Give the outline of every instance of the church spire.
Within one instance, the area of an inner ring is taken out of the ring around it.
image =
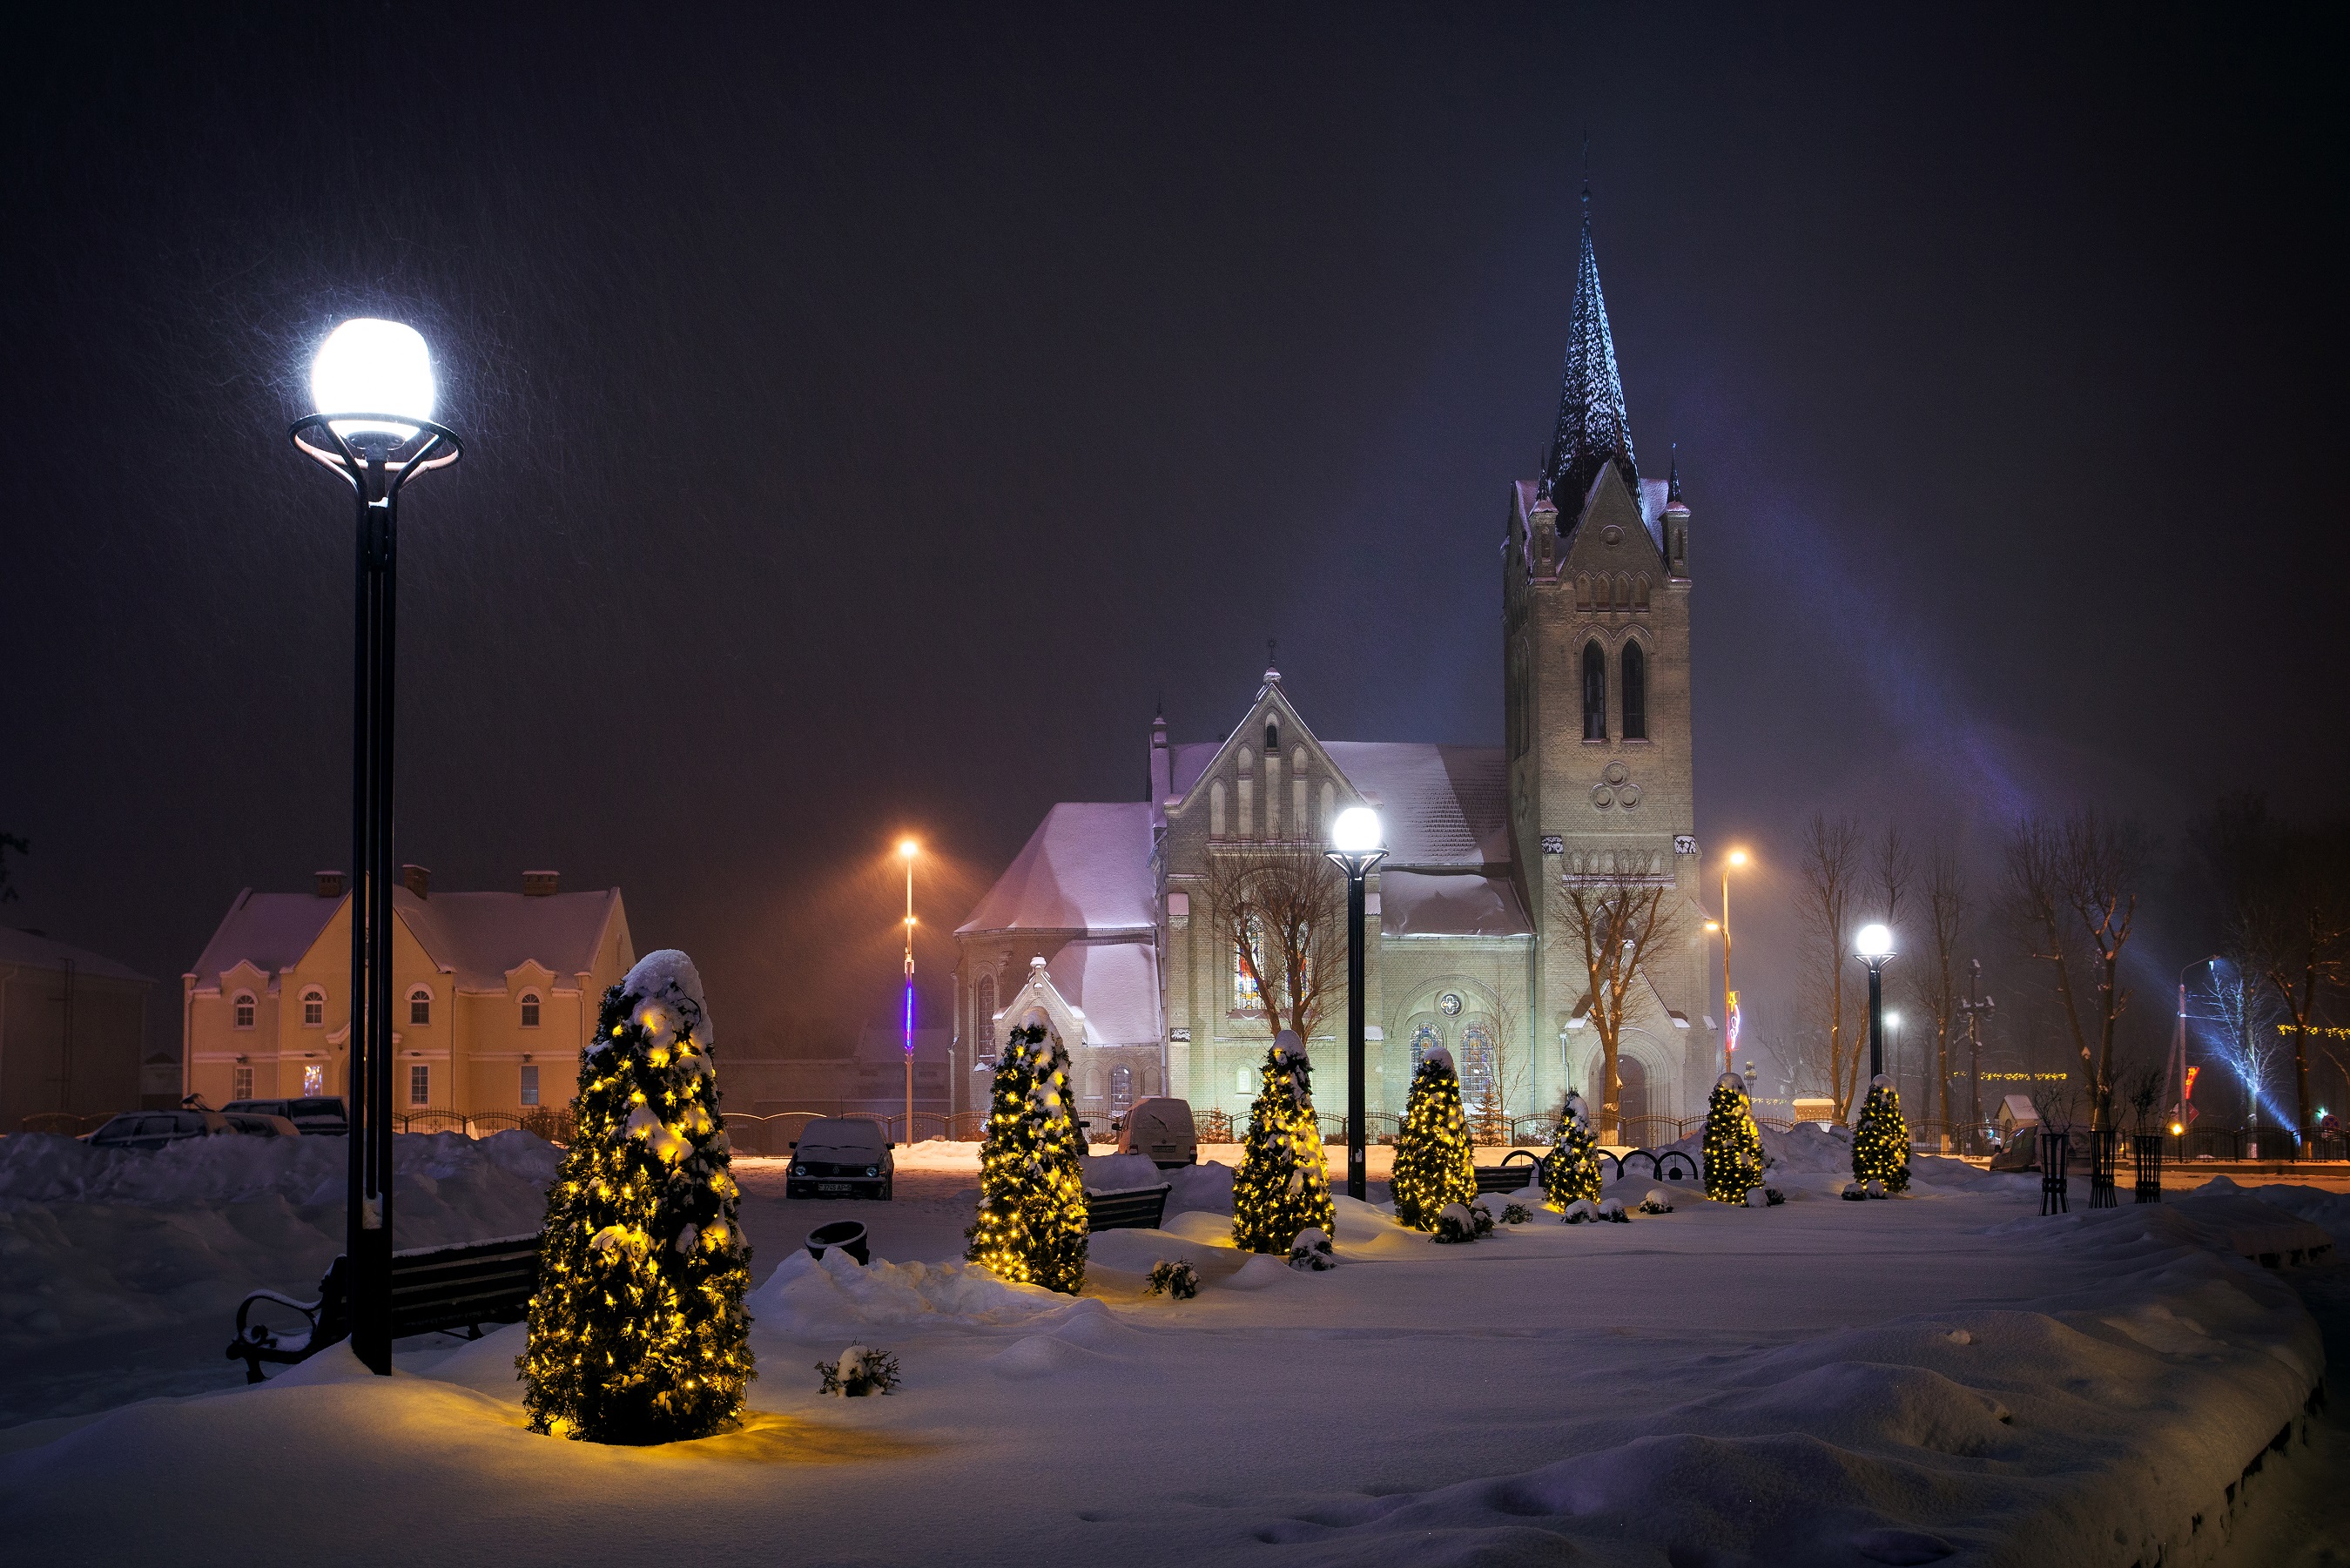
[[[1580,509],[1593,481],[1604,464],[1612,458],[1637,505],[1638,477],[1628,429],[1628,420],[1597,270],[1590,220],[1590,192],[1587,173],[1582,196],[1583,213],[1578,275],[1572,307],[1559,413],[1544,487],[1565,508]]]

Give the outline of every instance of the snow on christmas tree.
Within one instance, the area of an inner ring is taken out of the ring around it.
[[[1898,1091],[1889,1076],[1880,1074],[1873,1079],[1854,1134],[1853,1170],[1856,1182],[1880,1181],[1887,1193],[1904,1192],[1908,1185],[1910,1135],[1900,1111]]]
[[[1396,1147],[1392,1183],[1397,1219],[1404,1225],[1430,1232],[1436,1230],[1440,1213],[1450,1203],[1468,1204],[1477,1196],[1477,1184],[1459,1083],[1449,1054],[1440,1048],[1427,1053],[1415,1070]]]
[[[1764,1158],[1758,1128],[1752,1116],[1746,1085],[1739,1075],[1726,1072],[1719,1078],[1711,1094],[1702,1136],[1702,1160],[1707,1197],[1724,1203],[1745,1204],[1749,1191],[1763,1183]]]
[[[574,1108],[577,1127],[550,1192],[525,1354],[518,1358],[532,1428],[591,1441],[641,1445],[708,1436],[737,1418],[754,1370],[744,1304],[751,1252],[738,1224],[729,1143],[720,1120],[712,1030],[695,966],[684,953],[666,949],[648,955],[605,994],[594,1044],[582,1058]]]
[[[1299,1233],[1310,1227],[1335,1235],[1335,1210],[1329,1189],[1326,1157],[1311,1098],[1310,1064],[1305,1048],[1294,1031],[1283,1030],[1267,1054],[1234,1189],[1233,1232],[1236,1247],[1256,1253],[1286,1254]]]
[[[1571,1090],[1566,1096],[1554,1137],[1554,1150],[1545,1164],[1544,1178],[1546,1206],[1562,1211],[1578,1200],[1596,1200],[1601,1191],[1601,1175],[1595,1136],[1589,1123],[1585,1101]]]
[[[1082,1289],[1088,1245],[1088,1227],[1083,1181],[1081,1131],[1072,1112],[1067,1054],[1058,1036],[1040,1024],[1014,1029],[995,1067],[991,1110],[981,1151],[981,1198],[965,1257],[1003,1279],[1074,1294]]]

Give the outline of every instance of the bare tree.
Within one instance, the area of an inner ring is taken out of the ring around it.
[[[2286,1016],[2272,989],[2265,984],[2260,971],[2241,957],[2224,956],[2206,968],[2205,993],[2210,1005],[2210,1019],[2223,1037],[2220,1055],[2241,1084],[2247,1101],[2247,1132],[2257,1140],[2262,1103],[2285,1051],[2280,1025]]]
[[[2311,1047],[2318,1010],[2329,992],[2338,991],[2350,977],[2350,853],[2343,828],[2312,831],[2280,826],[2267,837],[2232,923],[2239,942],[2272,992],[2291,1032],[2297,1123],[2301,1137],[2308,1137],[2317,1119],[2311,1085]]]
[[[1522,1022],[1519,1009],[1498,994],[1487,1011],[1491,1027],[1491,1060],[1486,1094],[1491,1108],[1480,1107],[1481,1129],[1491,1142],[1506,1142],[1511,1138],[1512,1105],[1524,1106],[1530,1079],[1531,1043],[1521,1037]]]
[[[1937,840],[1927,859],[1922,881],[1927,949],[1909,971],[1910,989],[1916,1003],[1932,1022],[1934,1035],[1932,1084],[1939,1087],[1921,1099],[1920,1115],[1933,1116],[1937,1102],[1944,1122],[1952,1119],[1950,1099],[1950,1053],[1954,1024],[1960,1012],[1959,952],[1969,909],[1969,890],[1963,868],[1955,851],[1946,841]]]
[[[1602,1051],[1598,1137],[1613,1142],[1618,1130],[1621,1094],[1619,1043],[1643,964],[1680,934],[1681,911],[1672,877],[1630,867],[1638,857],[1618,856],[1610,869],[1566,875],[1551,891],[1554,914],[1580,952],[1586,976],[1586,994],[1577,1012],[1598,1035]]]
[[[1333,1003],[1345,996],[1347,959],[1345,879],[1315,844],[1271,844],[1211,851],[1206,892],[1212,929],[1255,996],[1271,1037],[1288,1028],[1303,1041],[1311,1041]]]
[[[2119,982],[2120,958],[2130,938],[2138,894],[2153,843],[2135,820],[2108,818],[2091,807],[2055,822],[2029,816],[2017,822],[2007,848],[2007,912],[2032,957],[2049,963],[2062,1014],[2087,1079],[2093,1130],[2112,1126],[2116,1031],[2129,997]]]
[[[1802,851],[1800,908],[1806,931],[1805,967],[1814,1006],[1824,1018],[1826,1044],[1827,1090],[1839,1122],[1847,1118],[1855,1095],[1859,1053],[1851,1030],[1846,977],[1851,934],[1851,907],[1863,881],[1861,831],[1850,817],[1815,815],[1805,832]]]

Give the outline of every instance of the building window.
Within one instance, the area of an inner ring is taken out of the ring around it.
[[[520,1070],[520,1104],[525,1106],[537,1106],[540,1103],[540,1070],[537,1064],[524,1064]]]
[[[541,1001],[536,992],[525,992],[521,999],[521,1025],[525,1028],[540,1027]]]
[[[303,1024],[307,1027],[322,1027],[324,1021],[325,994],[317,986],[305,989],[301,998]]]
[[[1133,1105],[1132,1081],[1133,1075],[1130,1067],[1121,1064],[1113,1067],[1108,1074],[1109,1108],[1113,1115],[1123,1116]]]
[[[1635,610],[1645,611],[1650,607],[1650,583],[1647,576],[1643,575],[1635,579],[1633,589],[1633,603]]]
[[[410,1089],[409,1103],[412,1106],[425,1106],[430,1104],[430,1068],[428,1064],[411,1064],[410,1071]]]
[[[238,1029],[251,1029],[255,1026],[256,1012],[256,1001],[251,992],[240,992],[234,999],[233,1010],[234,1026]]]
[[[1607,740],[1606,655],[1598,643],[1594,640],[1586,643],[1582,657],[1583,713],[1583,738],[1586,741],[1604,741]]]
[[[1576,601],[1578,608],[1590,608],[1592,604],[1592,580],[1587,575],[1578,577],[1576,584]]]
[[[431,1022],[432,998],[430,992],[420,986],[410,994],[410,1023],[416,1026],[428,1026]]]
[[[1646,657],[1644,649],[1638,641],[1627,643],[1622,654],[1623,737],[1628,740],[1647,740],[1645,708],[1646,688]]]
[[[302,1072],[302,1092],[305,1096],[319,1096],[325,1094],[325,1069],[323,1064],[305,1064]]]
[[[232,1098],[235,1100],[247,1100],[254,1096],[254,1069],[248,1065],[239,1065],[233,1068],[233,1083]]]
[[[1231,961],[1232,991],[1232,1012],[1237,1014],[1261,1014],[1264,1010],[1263,998],[1248,961],[1244,961],[1241,949],[1242,943],[1245,941],[1249,959],[1260,965],[1262,961],[1254,929],[1252,924],[1233,945]]]
[[[1472,1115],[1478,1111],[1494,1085],[1494,1054],[1491,1036],[1482,1023],[1472,1023],[1464,1030],[1461,1045],[1460,1070],[1462,1102]]]
[[[1275,759],[1280,748],[1277,723],[1269,718],[1265,729],[1265,753],[1269,763]]]
[[[1258,1088],[1258,1070],[1244,1063],[1235,1068],[1235,1093],[1244,1096],[1253,1096]]]
[[[1443,1045],[1441,1036],[1433,1025],[1422,1024],[1415,1031],[1410,1042],[1410,1062],[1415,1074],[1425,1055]]]
[[[993,1018],[996,1012],[996,987],[994,975],[987,974],[981,977],[976,994],[974,1027],[974,1039],[981,1042],[982,1054],[992,1056],[996,1053],[997,1044],[993,1030]]]

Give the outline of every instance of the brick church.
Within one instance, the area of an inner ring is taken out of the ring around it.
[[[1360,803],[1379,811],[1389,853],[1369,882],[1366,990],[1367,1102],[1373,1112],[1399,1112],[1417,1058],[1437,1045],[1451,1050],[1472,1104],[1491,1088],[1510,1116],[1554,1113],[1570,1087],[1597,1104],[1598,1040],[1586,1023],[1588,979],[1578,938],[1565,929],[1557,889],[1573,877],[1635,873],[1671,890],[1680,933],[1643,964],[1621,1039],[1622,1115],[1684,1116],[1699,1112],[1722,1054],[1700,906],[1690,718],[1689,513],[1677,477],[1645,479],[1638,467],[1593,246],[1587,192],[1560,408],[1545,472],[1509,486],[1502,561],[1505,738],[1500,748],[1324,739],[1273,670],[1221,740],[1175,742],[1162,714],[1149,732],[1148,800],[1056,805],[957,932],[956,1057],[980,1075],[958,1089],[960,1104],[985,1105],[984,1068],[1010,1028],[1042,1020],[1070,1046],[1083,1113],[1109,1117],[1140,1096],[1173,1093],[1201,1111],[1245,1112],[1272,1031],[1227,933],[1213,930],[1206,891],[1215,859],[1324,841],[1336,813]],[[1346,1103],[1343,999],[1310,1040],[1319,1106]]]

